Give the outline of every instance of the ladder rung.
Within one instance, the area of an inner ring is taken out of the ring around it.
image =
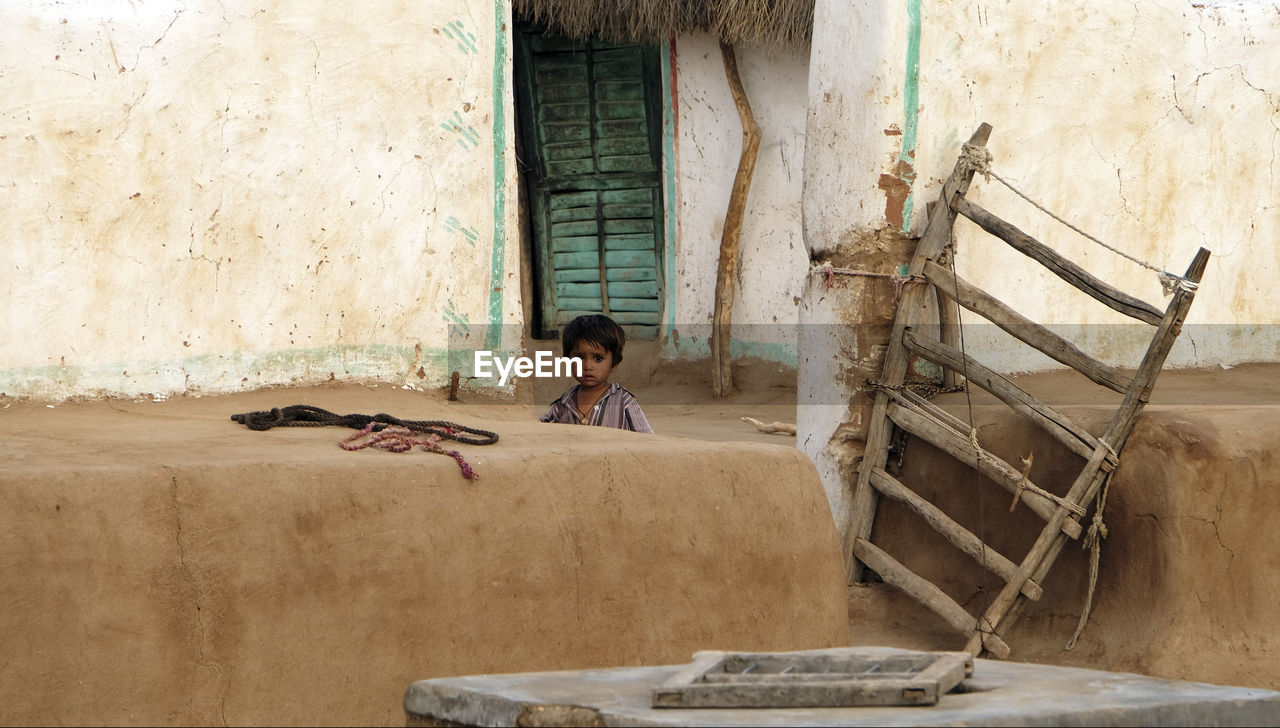
[[[1098,384],[1122,393],[1127,392],[1133,381],[1114,368],[1089,356],[1068,340],[1020,314],[1002,302],[935,263],[927,262],[924,267],[926,278],[941,292],[966,308],[982,316],[1014,337],[1063,364],[1074,369]]]
[[[1003,240],[1013,248],[1042,264],[1061,279],[1114,310],[1152,325],[1159,325],[1165,313],[1158,308],[1107,284],[1027,234],[976,204],[958,196],[952,203],[952,208],[981,227],[989,233]]]
[[[871,482],[880,493],[903,504],[922,518],[960,550],[967,554],[981,565],[1007,582],[1013,579],[1018,568],[1015,564],[991,547],[983,543],[980,538],[956,522],[935,506],[883,470],[878,468],[872,471]],[[1021,591],[1024,595],[1033,600],[1039,600],[1044,590],[1036,583],[1028,578]]]
[[[1018,493],[1022,474],[1001,459],[988,453],[986,457],[980,457],[967,437],[899,399],[894,398],[885,412],[893,422],[910,433],[920,437],[977,470],[983,475],[1012,493]],[[1050,521],[1061,506],[1053,500],[1033,490],[1022,491],[1021,501],[1045,521]],[[1072,538],[1078,538],[1081,532],[1080,524],[1071,516],[1063,520],[1062,531]]]
[[[936,586],[908,569],[877,546],[864,539],[856,539],[853,545],[854,555],[878,574],[886,582],[900,589],[939,615],[960,633],[975,637],[979,636],[976,627],[979,621]],[[1003,659],[1009,655],[1009,646],[995,633],[981,634],[983,648]]]
[[[1099,440],[1068,417],[1042,402],[1001,375],[960,351],[942,342],[915,336],[913,332],[907,330],[903,335],[903,343],[915,353],[939,365],[953,369],[966,375],[968,380],[990,393],[1019,413],[1044,429],[1075,454],[1088,459],[1099,446]]]

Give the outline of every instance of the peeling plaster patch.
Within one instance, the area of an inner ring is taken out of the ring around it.
[[[878,183],[878,187],[885,192],[886,201],[885,212],[886,220],[896,228],[905,231],[909,221],[907,203],[912,191],[912,183],[915,178],[915,171],[909,163],[903,160],[899,160],[895,167],[894,174],[881,174]]]

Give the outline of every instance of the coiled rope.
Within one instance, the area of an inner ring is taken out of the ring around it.
[[[440,420],[405,420],[383,413],[373,415],[355,414],[340,415],[317,407],[305,405],[294,405],[269,410],[255,411],[231,415],[230,419],[256,431],[263,431],[277,427],[298,427],[341,426],[361,430],[338,443],[344,449],[355,450],[371,447],[392,452],[406,452],[418,445],[427,451],[451,456],[457,461],[465,478],[474,480],[479,477],[456,449],[447,451],[439,444],[444,438],[468,445],[488,445],[496,443],[499,438],[498,433]],[[352,443],[362,437],[369,437],[367,442],[356,444]],[[426,436],[417,439],[416,434]]]

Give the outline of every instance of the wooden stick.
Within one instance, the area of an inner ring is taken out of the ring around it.
[[[924,274],[939,291],[968,309],[977,313],[1013,336],[1050,357],[1078,371],[1096,383],[1122,393],[1127,392],[1132,380],[1114,368],[1092,358],[1066,339],[1020,314],[999,300],[938,265],[927,261]]]
[[[856,539],[853,544],[854,555],[881,576],[885,581],[902,590],[933,611],[960,633],[970,635],[994,654],[1007,657],[1010,647],[994,634],[985,635],[975,631],[977,620],[937,587],[908,569],[872,543],[864,539]]]
[[[1087,460],[1098,446],[1098,439],[1066,415],[1059,412],[976,360],[938,341],[933,341],[915,336],[913,332],[905,332],[904,337],[905,345],[920,356],[941,366],[967,372],[970,381],[999,399],[1021,415],[1044,429],[1074,453]]]
[[[1063,280],[1090,296],[1119,312],[1153,325],[1160,325],[1164,312],[1155,306],[1112,287],[1017,228],[967,199],[957,198],[953,203],[954,209],[990,233],[1002,239],[1013,248],[1039,262]]]
[[[741,420],[756,427],[757,431],[768,434],[796,435],[796,425],[794,424],[780,422],[766,423],[750,417],[742,417]]]
[[[731,339],[730,330],[742,224],[748,195],[761,138],[761,131],[754,117],[738,70],[733,46],[721,41],[720,48],[727,79],[740,119],[743,135],[740,157],[726,214],[721,242],[714,301],[712,334],[713,392],[716,397],[726,397],[732,390],[731,354],[730,349]]]
[[[932,527],[960,550],[967,554],[985,568],[1007,581],[1015,575],[1017,567],[1013,562],[982,542],[980,538],[960,525],[931,503],[880,468],[872,472],[872,483],[881,494],[899,502],[920,516]],[[1039,585],[1028,579],[1021,593],[1033,600],[1038,600],[1043,592]]]
[[[877,394],[869,425],[867,440],[852,499],[850,522],[844,538],[848,582],[853,583],[860,581],[863,567],[851,548],[856,540],[869,538],[874,520],[878,493],[870,483],[871,471],[885,466],[893,425],[885,415],[890,399],[884,390]],[[939,204],[928,221],[925,233],[914,254],[908,274],[921,275],[926,261],[941,254],[950,238],[950,232],[956,215],[951,205],[953,198],[966,193],[975,171],[958,160],[939,195]],[[908,352],[901,342],[903,332],[908,326],[919,323],[921,304],[928,293],[927,286],[906,286],[896,315],[882,367],[881,383],[891,386],[903,384],[908,362]],[[984,121],[967,142],[977,148],[984,148],[993,128]]]

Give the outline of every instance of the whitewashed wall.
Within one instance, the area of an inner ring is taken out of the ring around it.
[[[1099,239],[1161,269],[1181,274],[1202,245],[1214,253],[1170,366],[1203,366],[1276,359],[1280,352],[1280,298],[1270,294],[1270,282],[1280,274],[1280,180],[1280,9],[1274,3],[1158,1],[1139,3],[998,3],[930,2],[922,9],[918,199],[932,199],[955,159],[959,145],[982,120],[995,127],[990,142],[994,169],[1035,201]],[[1092,301],[966,222],[959,227],[959,272],[1037,320],[1051,322],[1096,356],[1116,365],[1136,365],[1151,330]],[[1087,240],[1026,203],[995,180],[977,183],[969,196],[1117,286],[1163,308],[1166,303],[1155,274]],[[996,332],[980,330],[970,342],[1005,370],[1015,371],[1059,366]]]
[[[1160,268],[1181,274],[1201,245],[1214,253],[1182,336],[1168,360],[1171,367],[1227,365],[1280,358],[1280,298],[1267,292],[1280,267],[1277,149],[1280,138],[1280,7],[1264,2],[1010,2],[818,0],[810,75],[804,198],[805,241],[812,254],[874,261],[877,246],[897,232],[922,233],[925,203],[935,198],[963,143],[982,121],[990,123],[994,169],[1038,202],[1094,236]],[[958,272],[1035,320],[1051,323],[1099,359],[1118,366],[1136,366],[1152,330],[1103,307],[963,220],[957,223]],[[853,335],[801,341],[799,443],[821,472],[838,527],[848,524],[848,483],[865,429],[862,406],[838,404],[832,393],[854,401],[864,372],[878,370],[876,342]],[[968,196],[1122,289],[1165,306],[1155,274],[1086,240],[1001,187],[979,179]],[[802,324],[859,323],[869,282],[852,280],[826,291],[810,280],[801,309]],[[969,353],[1005,372],[1058,368],[1056,364],[988,326],[967,327],[964,342]]]
[[[796,364],[796,330],[799,288],[808,270],[808,257],[804,248],[800,218],[808,57],[807,49],[785,50],[739,47],[735,49],[739,70],[762,136],[741,233],[739,274],[733,311],[733,356],[753,356],[791,366]],[[676,94],[678,101],[678,135],[676,139],[678,206],[678,225],[675,333],[665,351],[673,359],[709,358],[708,338],[712,316],[719,251],[728,202],[740,155],[742,136],[740,121],[728,85],[717,40],[708,34],[681,35],[676,41]]]
[[[0,271],[0,394],[41,398],[227,391],[287,383],[370,378],[436,386],[445,382],[446,325],[463,322],[479,336],[486,321],[520,322],[518,245],[504,243],[516,231],[506,4],[463,0],[250,4],[239,0],[141,3],[118,0],[0,4]]]

